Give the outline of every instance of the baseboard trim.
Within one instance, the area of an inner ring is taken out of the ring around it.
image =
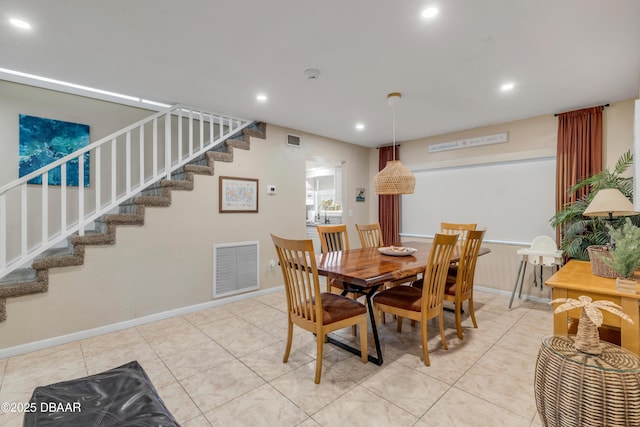
[[[488,293],[502,296],[511,297],[513,291],[507,291],[493,288],[474,285],[474,289],[484,292]],[[532,295],[523,294],[521,299],[527,301],[532,301],[542,303],[547,303],[551,300],[548,298],[537,297]]]
[[[11,357],[22,354],[72,342],[141,325],[182,315],[235,302],[282,291],[285,286],[277,286],[279,287],[270,288],[214,300],[204,303],[183,307],[111,324],[38,341],[6,348],[0,350],[0,359]]]
[[[97,336],[170,318],[206,309],[225,305],[231,303],[249,299],[278,292],[284,290],[284,285],[214,300],[208,302],[166,311],[90,329],[20,345],[6,348],[0,350],[0,359],[4,359],[22,354]],[[510,297],[512,292],[483,286],[474,286],[480,291],[492,294]],[[551,299],[537,297],[529,295],[523,295],[523,299],[543,303],[548,303]]]

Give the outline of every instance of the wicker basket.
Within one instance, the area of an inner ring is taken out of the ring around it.
[[[609,251],[607,246],[602,246],[592,245],[587,247],[589,257],[593,274],[597,276],[608,278],[616,278],[618,275],[611,267],[604,262],[602,258],[611,258]]]
[[[546,427],[565,427],[640,426],[640,360],[632,353],[609,343],[601,343],[604,352],[599,356],[592,356],[575,350],[573,337],[558,336],[545,338],[539,352],[535,372],[535,397],[537,409],[542,425]]]

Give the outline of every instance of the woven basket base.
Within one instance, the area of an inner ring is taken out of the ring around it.
[[[622,426],[640,426],[640,362],[637,357],[629,352],[608,343],[603,343],[604,350],[601,356],[592,356],[575,351],[572,337],[548,337],[540,348],[535,373],[535,396],[538,413],[543,426],[583,427]]]

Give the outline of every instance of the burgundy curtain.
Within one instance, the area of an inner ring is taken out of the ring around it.
[[[399,195],[378,195],[378,216],[383,239],[385,245],[399,245],[400,241],[399,230]],[[379,147],[379,170],[383,169],[389,160],[399,160],[399,146],[395,146],[395,157],[394,155],[394,146]]]
[[[557,168],[556,173],[556,211],[561,210],[564,206],[581,198],[589,192],[589,188],[583,188],[570,196],[569,189],[576,183],[602,170],[602,107],[599,106],[558,114]],[[561,231],[559,227],[556,231],[556,237],[559,244],[561,238]]]

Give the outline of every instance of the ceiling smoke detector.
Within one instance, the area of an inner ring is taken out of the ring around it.
[[[304,72],[304,74],[307,80],[314,80],[318,79],[319,75],[319,70],[317,69],[306,69]]]

